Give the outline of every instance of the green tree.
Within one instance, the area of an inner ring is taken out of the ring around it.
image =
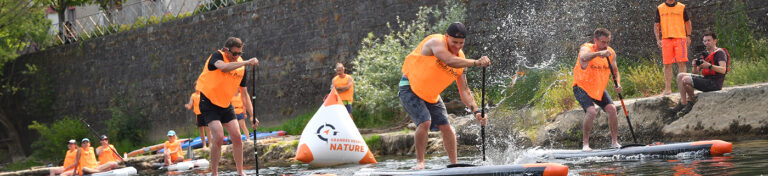
[[[104,12],[109,20],[113,20],[113,13],[122,9],[123,0],[94,0],[94,3],[98,4],[100,7]]]
[[[34,0],[43,4],[48,7],[50,7],[55,11],[57,12],[58,18],[59,24],[58,22],[59,31],[62,31],[61,37],[64,38],[64,25],[65,17],[64,13],[68,7],[81,5],[88,4],[92,2],[92,0]]]
[[[34,43],[42,43],[48,39],[47,32],[51,22],[45,18],[43,4],[35,1],[7,0],[0,0],[0,74],[2,74],[2,69],[5,63],[12,60],[18,56],[18,52]]]

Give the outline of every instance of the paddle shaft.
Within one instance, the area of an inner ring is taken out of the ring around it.
[[[256,82],[258,75],[259,74],[255,71],[257,70],[257,66],[253,66],[254,74],[252,91],[251,96],[252,109],[252,113],[255,114],[256,105],[255,104],[255,93],[256,93],[255,89],[257,84]],[[253,130],[254,137],[253,141],[254,147],[254,151],[255,165],[256,175],[259,175],[259,171],[257,143],[257,134],[256,127],[254,127]],[[252,119],[252,124],[256,124],[256,119],[255,115],[253,115],[255,117],[251,117]]]
[[[486,75],[485,77],[486,67],[483,67],[482,72],[482,81],[481,86],[482,84],[481,95],[481,118],[484,118],[485,116],[485,82]],[[483,161],[486,161],[485,148],[485,125],[482,125],[481,123],[481,129],[482,147]]]
[[[621,93],[617,92],[619,98],[621,103],[623,112],[625,113],[625,117],[627,121],[629,128],[633,138],[634,143],[638,143],[628,114],[627,109],[623,100],[623,97]],[[614,73],[612,65],[609,58],[607,56],[606,59],[608,62],[609,67],[615,87],[617,87],[619,86],[616,79],[616,74]]]

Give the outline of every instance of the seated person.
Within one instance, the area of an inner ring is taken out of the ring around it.
[[[680,91],[680,103],[672,110],[676,112],[681,110],[685,113],[689,112],[692,107],[692,103],[694,99],[694,89],[705,92],[721,90],[726,75],[729,70],[730,58],[729,54],[726,49],[716,47],[717,39],[716,34],[710,31],[706,31],[703,38],[703,42],[706,47],[706,53],[701,56],[702,58],[692,60],[693,73],[701,72],[701,75],[689,73],[682,73],[678,74],[677,79],[678,87]]]
[[[65,160],[64,158],[63,166],[50,169],[50,174],[51,176],[55,176],[56,174],[69,175],[73,175],[73,171],[77,165],[75,163],[76,158],[79,150],[77,146],[76,141],[72,139],[68,141],[68,151],[66,151]]]
[[[183,153],[182,154],[183,151],[181,147],[181,143],[177,140],[177,138],[176,134],[174,130],[170,130],[167,135],[169,140],[164,143],[164,159],[165,165],[169,165],[180,162],[184,160]]]

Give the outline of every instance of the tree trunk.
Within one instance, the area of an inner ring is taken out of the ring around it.
[[[4,136],[0,135],[2,137],[10,139],[10,141],[4,142],[8,147],[9,151],[8,152],[11,156],[12,162],[20,161],[26,158],[18,133],[15,128],[13,124],[8,119],[0,109],[0,126],[7,135],[8,136]]]

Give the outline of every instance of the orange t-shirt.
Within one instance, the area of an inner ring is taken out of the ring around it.
[[[436,103],[439,99],[439,94],[459,78],[463,73],[464,68],[454,68],[447,65],[435,56],[425,56],[421,55],[422,48],[426,42],[432,39],[437,38],[441,39],[445,41],[446,37],[441,34],[432,34],[421,41],[417,48],[412,51],[405,59],[401,71],[408,78],[412,91],[423,100],[429,103]],[[462,50],[460,50],[457,56],[463,59],[466,59]],[[446,41],[446,48],[448,43],[447,41]]]
[[[183,157],[183,155],[180,141],[178,140],[174,141],[176,142],[171,143],[170,141],[166,141],[164,144],[164,145],[166,149],[164,152],[169,152],[171,153],[176,152],[175,154],[171,154],[171,156],[175,158],[182,157]]]
[[[93,169],[97,169],[98,165],[96,158],[95,152],[93,147],[89,147],[86,149],[81,148],[81,154],[79,163],[78,168],[78,173],[82,173],[82,169],[83,167],[87,167]]]
[[[601,56],[597,56],[589,61],[586,69],[581,69],[580,59],[581,58],[577,57],[577,61],[575,66],[573,70],[574,82],[573,86],[578,86],[584,90],[592,99],[596,100],[601,101],[603,96],[602,96],[609,81],[610,75],[610,64],[605,57]],[[596,52],[594,44],[590,43],[586,43],[581,46],[584,47],[589,47],[591,52]],[[608,57],[612,62],[615,58],[615,51],[610,47],[606,47],[612,54]]]
[[[242,93],[238,93],[233,97],[232,98],[231,103],[234,108],[235,115],[236,114],[240,114],[244,113],[244,105],[242,99]]]
[[[332,81],[335,87],[340,87],[347,86],[352,79],[352,76],[346,73],[344,78],[339,77],[338,75],[334,77]],[[355,85],[351,85],[349,89],[347,91],[341,92],[340,91],[339,95],[343,101],[346,101],[353,102],[354,86]]]
[[[98,156],[99,165],[105,164],[105,163],[113,161],[119,161],[119,158],[114,154],[117,152],[113,151],[114,146],[110,144],[109,147],[104,146],[100,146],[101,152]]]
[[[77,156],[77,149],[73,150],[67,150],[66,153],[65,158],[63,163],[63,167],[67,167],[70,165],[74,164],[75,161]],[[66,170],[64,171],[67,171],[75,169],[74,167]]]
[[[196,90],[200,91],[204,95],[211,101],[211,103],[222,108],[228,108],[230,105],[232,97],[237,93],[240,83],[245,75],[245,67],[240,67],[225,73],[219,69],[211,71],[208,70],[208,64],[212,55],[206,60],[206,62],[202,72],[198,78],[196,84]],[[221,54],[225,63],[242,61],[242,58],[238,56],[235,60],[227,57],[222,50],[217,51]]]

